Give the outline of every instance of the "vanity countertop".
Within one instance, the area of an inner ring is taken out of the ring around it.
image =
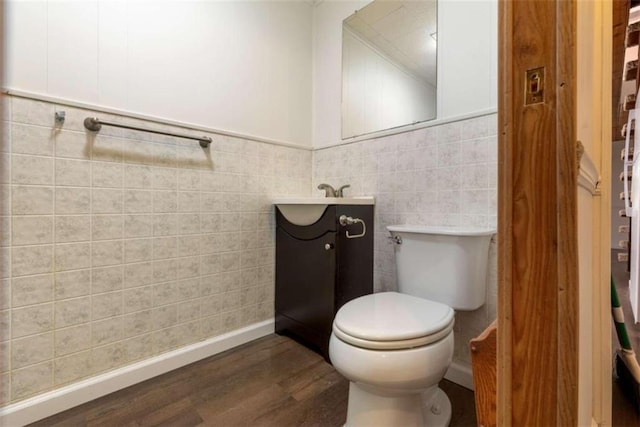
[[[273,204],[278,205],[375,205],[375,198],[371,196],[364,196],[362,197],[345,197],[341,198],[329,197],[310,197],[288,198],[279,198],[273,200]]]

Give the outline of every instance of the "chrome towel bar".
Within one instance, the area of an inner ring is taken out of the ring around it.
[[[84,121],[85,128],[91,131],[98,132],[103,125],[139,131],[187,139],[199,141],[200,147],[207,148],[212,141],[212,139],[206,136],[200,137],[196,137],[187,135],[179,134],[133,126],[117,123],[110,122],[101,120],[96,117],[87,117]]]

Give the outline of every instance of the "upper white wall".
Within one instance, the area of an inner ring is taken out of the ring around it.
[[[416,122],[435,115],[436,92],[433,86],[401,67],[378,50],[349,31],[343,31],[343,62],[346,67],[343,77],[342,108],[342,135],[355,136],[377,131],[381,128],[391,128]]]
[[[438,34],[437,119],[444,119],[467,115],[497,108],[497,0],[438,0]],[[313,106],[313,147],[324,147],[341,143],[341,109],[342,21],[356,10],[368,4],[368,0],[336,0],[321,2],[315,9],[314,15]]]
[[[306,2],[250,1],[192,1],[92,0],[78,1],[44,0],[30,1],[10,0],[5,3],[7,66],[5,83],[8,88],[77,101],[259,137],[308,146],[311,142],[312,6]]]

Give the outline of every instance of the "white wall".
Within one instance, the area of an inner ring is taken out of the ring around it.
[[[9,0],[6,4],[7,54],[6,86],[12,89],[67,99],[259,137],[310,146],[311,136],[311,42],[312,8],[308,2],[246,1],[111,1],[107,0],[77,1],[44,0],[32,1]]]
[[[437,119],[444,119],[497,109],[497,2],[493,0],[439,0],[438,5],[438,85]],[[341,71],[342,21],[356,10],[370,2],[346,0],[342,1],[325,1],[318,5],[314,11],[313,112],[313,147],[324,147],[339,144],[341,140]]]
[[[385,129],[401,126],[423,120],[430,117],[435,117],[436,91],[434,87],[422,79],[412,74],[365,41],[346,29],[343,33],[344,44],[343,49],[343,60],[345,67],[343,78],[342,107],[342,136],[357,136]]]

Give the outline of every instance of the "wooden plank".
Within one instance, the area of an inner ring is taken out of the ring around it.
[[[499,83],[498,100],[498,263],[498,314],[497,349],[499,356],[497,360],[497,379],[496,392],[498,426],[510,427],[512,419],[512,340],[512,288],[513,276],[511,267],[513,262],[512,254],[513,206],[509,201],[513,200],[513,189],[511,184],[514,178],[513,164],[514,154],[512,114],[514,93],[511,58],[513,49],[512,34],[514,23],[512,5],[507,2],[499,2],[499,23],[498,47],[499,51],[498,78]]]
[[[577,94],[577,46],[577,3],[573,1],[558,1],[556,10],[557,18],[556,24],[557,92],[556,118],[557,146],[555,151],[557,184],[556,188],[557,212],[556,240],[557,248],[557,282],[558,302],[557,308],[557,399],[557,421],[559,425],[574,426],[578,424],[578,356],[577,352],[578,344],[579,290],[577,184],[578,171],[576,126],[577,120],[576,98]],[[584,309],[591,310],[591,306]]]
[[[499,75],[499,238],[498,403],[498,425],[577,425],[577,364],[571,354],[577,343],[575,332],[577,277],[575,222],[576,189],[575,184],[575,47],[575,0],[541,2],[524,0],[516,2],[500,2]],[[544,103],[524,105],[525,71],[545,67]]]
[[[497,337],[497,321],[495,321],[479,336],[471,340],[470,344],[476,407],[477,422],[479,426],[486,427],[497,426],[496,405],[496,391],[497,347],[496,343]]]

